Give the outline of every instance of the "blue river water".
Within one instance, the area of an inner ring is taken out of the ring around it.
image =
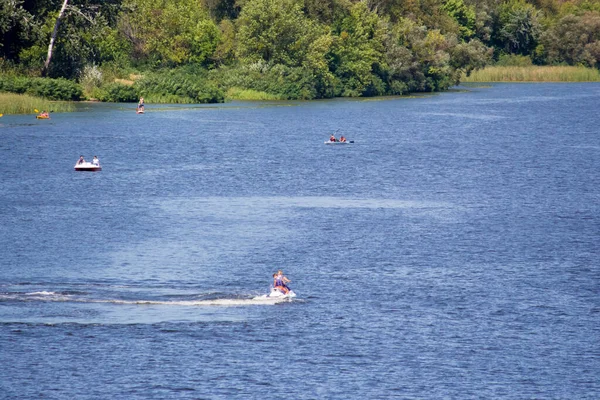
[[[32,116],[4,116],[0,121],[0,399],[260,399],[271,397],[299,399],[599,399],[600,390],[600,84],[500,84],[466,87],[442,94],[397,98],[184,106],[147,105],[145,115],[135,115],[134,105],[86,104],[77,113],[53,113],[50,120],[37,120]],[[282,268],[298,297],[275,304],[253,300],[269,291],[271,275]],[[102,172],[74,172],[79,155],[100,157]],[[353,144],[333,146],[323,144],[332,132],[345,135]]]

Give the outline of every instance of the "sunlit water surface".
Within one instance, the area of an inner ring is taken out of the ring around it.
[[[32,116],[4,116],[0,123],[0,399],[194,399],[205,398],[378,399],[401,398],[442,399],[496,398],[600,399],[600,84],[524,84],[473,87],[429,97],[270,103],[234,103],[206,106],[148,106],[146,115],[135,115],[133,105],[84,105],[78,113],[52,114],[51,120],[39,121]],[[299,297],[290,302],[260,302],[253,298],[268,292],[272,273],[282,268]],[[97,154],[104,168],[100,173],[74,172],[73,165],[81,153],[88,159]],[[331,147],[323,143],[334,130],[346,135],[354,144]]]

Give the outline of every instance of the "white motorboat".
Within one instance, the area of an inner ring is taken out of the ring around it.
[[[284,294],[281,290],[272,287],[270,292],[271,293],[260,296],[255,297],[254,300],[273,300],[277,299],[278,300],[291,299],[297,296],[296,295],[291,289],[287,294],[285,292]]]
[[[102,169],[100,165],[101,164],[97,164],[90,162],[81,162],[83,163],[78,163],[74,166],[75,171],[93,171],[91,172],[97,171],[101,171]]]
[[[331,145],[342,145],[354,143],[354,141],[334,141],[327,140],[329,141],[325,141],[324,144]]]

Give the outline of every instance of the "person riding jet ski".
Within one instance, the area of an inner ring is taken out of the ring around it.
[[[279,270],[277,273],[273,274],[274,282],[273,286],[275,287],[273,288],[280,290],[282,293],[287,294],[289,293],[291,289],[286,284],[292,281],[288,279],[288,278],[284,276],[282,270]]]

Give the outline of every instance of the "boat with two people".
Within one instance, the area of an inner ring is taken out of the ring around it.
[[[89,172],[101,171],[102,169],[97,156],[94,156],[93,160],[91,162],[85,161],[85,160],[82,154],[74,167],[75,171],[91,171]]]
[[[326,144],[347,144],[354,143],[354,141],[348,141],[345,137],[344,135],[341,135],[339,139],[336,138],[334,134],[332,134],[329,139],[330,140],[323,142]]]

